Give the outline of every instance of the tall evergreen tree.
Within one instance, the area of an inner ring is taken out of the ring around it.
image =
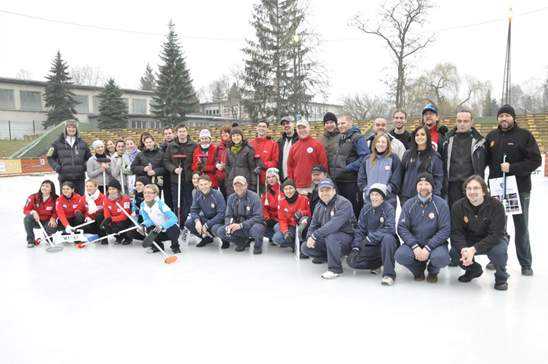
[[[78,103],[74,98],[74,94],[69,90],[72,84],[67,65],[62,59],[59,50],[52,63],[50,74],[46,76],[47,82],[44,95],[45,105],[48,110],[47,120],[42,123],[45,128],[55,125],[67,119],[76,119],[75,115],[76,113],[75,107]]]
[[[279,117],[287,112],[306,113],[306,105],[311,101],[316,83],[313,72],[316,64],[308,60],[312,47],[310,42],[314,35],[304,29],[305,9],[300,6],[298,0],[261,0],[258,4],[254,5],[251,23],[255,29],[256,40],[247,40],[247,45],[243,50],[246,57],[244,67],[245,71],[243,78],[244,83],[243,92],[245,99],[244,103],[248,112],[252,118],[269,115],[275,115]]]
[[[140,81],[140,86],[141,90],[146,90],[150,91],[154,90],[155,85],[156,81],[152,68],[148,63],[144,74],[141,78]]]
[[[185,59],[179,43],[178,37],[174,29],[174,24],[170,21],[167,40],[163,45],[161,56],[163,64],[159,66],[159,72],[152,105],[151,106],[153,114],[163,123],[169,125],[178,123],[186,120],[186,115],[196,110],[198,102],[189,71],[186,66]]]
[[[99,112],[98,125],[100,129],[125,128],[127,127],[128,113],[128,108],[122,98],[122,93],[120,89],[113,79],[109,79],[106,84],[103,91],[99,95],[100,106],[99,107]]]

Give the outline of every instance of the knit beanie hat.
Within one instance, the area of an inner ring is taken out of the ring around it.
[[[425,181],[430,183],[433,188],[434,186],[434,181],[433,177],[430,173],[424,172],[417,176],[416,184],[417,184],[422,181]]]
[[[327,112],[324,116],[323,118],[323,122],[324,124],[328,121],[332,121],[336,123],[337,123],[338,120],[335,114],[331,112]]]
[[[507,104],[506,104],[499,108],[499,109],[497,113],[497,118],[500,114],[505,113],[510,114],[514,120],[515,122],[516,118],[515,111],[513,107],[511,105]]]
[[[387,198],[386,197],[387,189],[386,185],[385,185],[381,183],[375,183],[369,188],[368,195],[372,194],[370,193],[376,191],[377,192],[382,195],[383,199]]]

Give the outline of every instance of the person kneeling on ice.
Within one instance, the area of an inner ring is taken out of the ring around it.
[[[56,214],[64,229],[64,233],[69,234],[73,233],[73,227],[82,224],[84,220],[82,208],[80,204],[81,196],[75,192],[74,184],[70,181],[66,181],[62,183],[61,190],[62,194],[56,201]],[[80,214],[76,214],[79,210]]]
[[[265,228],[261,202],[259,195],[248,189],[247,179],[242,176],[236,176],[233,180],[233,188],[235,192],[228,197],[225,218],[225,225],[220,227],[217,231],[217,235],[223,240],[237,244],[235,250],[239,252],[244,251],[250,244],[250,239],[254,239],[255,243],[253,251],[253,254],[261,254]]]
[[[507,280],[509,276],[506,271],[508,243],[505,227],[506,219],[503,205],[495,198],[488,195],[488,188],[483,178],[478,175],[473,175],[464,182],[465,197],[455,202],[452,207],[451,212],[452,221],[451,242],[456,251],[460,253],[460,266],[466,273],[457,279],[461,282],[466,283],[482,275],[483,271],[481,265],[474,260],[475,255],[486,254],[496,268],[494,289],[499,290],[508,290]]]
[[[88,179],[85,184],[85,193],[80,200],[80,211],[75,212],[77,215],[83,213],[83,217],[85,218],[85,222],[96,221],[93,223],[86,225],[82,228],[85,233],[93,234],[97,234],[100,236],[104,236],[104,231],[99,228],[104,219],[104,202],[106,198],[99,190],[97,182],[92,179]]]
[[[55,202],[58,197],[56,193],[54,183],[50,180],[44,180],[41,184],[39,191],[29,196],[24,207],[23,211],[25,215],[24,221],[24,225],[26,233],[27,247],[32,248],[36,245],[35,241],[34,228],[40,228],[39,221],[45,230],[46,234],[51,235],[56,232],[58,227],[57,222],[57,216],[55,208]]]
[[[129,215],[131,212],[131,205],[129,197],[121,194],[121,184],[116,180],[114,179],[109,182],[107,189],[108,195],[104,203],[104,219],[101,224],[100,228],[104,230],[106,235],[115,234],[132,226],[132,223],[122,209],[124,209]],[[132,241],[132,237],[126,232],[116,236],[116,243],[121,243],[124,245],[129,245]],[[108,239],[103,239],[100,243],[104,245],[108,244]]]
[[[278,213],[279,223],[274,226],[274,230],[273,243],[282,247],[291,247],[295,250],[295,240],[297,232],[297,226],[299,226],[299,242],[304,229],[309,221],[311,214],[308,198],[298,193],[294,181],[287,178],[282,187],[283,195],[279,202],[279,208]],[[309,258],[301,253],[301,259]]]
[[[349,253],[354,236],[353,226],[355,222],[355,218],[352,203],[345,198],[337,194],[334,183],[331,179],[327,178],[321,181],[318,186],[320,201],[313,212],[312,219],[308,232],[307,241],[301,245],[301,251],[306,255],[314,258],[313,263],[323,263],[327,257],[328,266],[328,270],[320,276],[325,279],[330,279],[338,277],[343,271],[341,261],[341,257]]]
[[[146,238],[142,246],[146,247],[154,241],[162,249],[164,249],[163,241],[171,241],[171,248],[173,253],[176,254],[182,253],[179,246],[179,236],[181,232],[177,223],[177,217],[164,201],[159,198],[159,189],[157,185],[153,184],[147,184],[144,189],[144,200],[141,205],[140,210],[140,214],[143,218],[143,222],[139,232],[145,236],[145,230],[148,235],[153,234],[151,241],[148,243]],[[154,253],[159,252],[159,249],[153,245],[147,251],[147,253]]]
[[[403,205],[398,224],[397,231],[404,244],[397,249],[395,256],[396,261],[410,270],[413,274],[416,281],[423,281],[425,277],[424,270],[428,269],[427,282],[432,283],[437,283],[440,269],[447,266],[450,260],[447,243],[450,233],[450,217],[448,205],[441,197],[433,195],[434,179],[430,173],[421,173],[417,178],[416,186],[417,195],[407,200]]]
[[[375,183],[370,186],[368,193],[370,202],[365,204],[360,213],[358,224],[354,231],[354,239],[352,245],[352,251],[347,259],[348,265],[354,269],[370,269],[372,273],[376,273],[376,270],[383,266],[382,279],[381,284],[390,286],[393,285],[396,277],[394,255],[399,245],[396,234],[395,227],[395,210],[391,203],[385,201],[387,193],[387,186],[379,183]]]
[[[199,177],[198,188],[193,197],[193,202],[190,211],[189,217],[185,224],[186,228],[194,235],[202,239],[195,247],[204,247],[205,245],[213,242],[213,237],[217,230],[223,227],[226,205],[223,195],[216,189],[212,189],[212,181],[208,174],[204,174]],[[223,241],[222,249],[230,247],[228,241]]]

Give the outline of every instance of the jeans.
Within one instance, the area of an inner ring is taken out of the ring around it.
[[[35,237],[33,229],[40,227],[33,217],[34,216],[30,215],[25,216],[24,221],[24,225],[26,233],[26,237],[27,243],[34,243]],[[46,219],[48,220],[41,221],[43,227],[48,235],[49,236],[55,233],[58,229],[58,227],[53,228],[48,225],[50,219]]]
[[[513,215],[513,218],[515,230],[515,239],[516,251],[519,263],[524,268],[531,268],[532,264],[532,258],[528,227],[528,216],[530,197],[530,193],[520,193],[520,201],[522,209],[522,214],[518,215]]]

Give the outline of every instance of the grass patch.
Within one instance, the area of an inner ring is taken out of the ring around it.
[[[0,157],[6,158],[21,148],[29,144],[33,140],[0,140]]]

